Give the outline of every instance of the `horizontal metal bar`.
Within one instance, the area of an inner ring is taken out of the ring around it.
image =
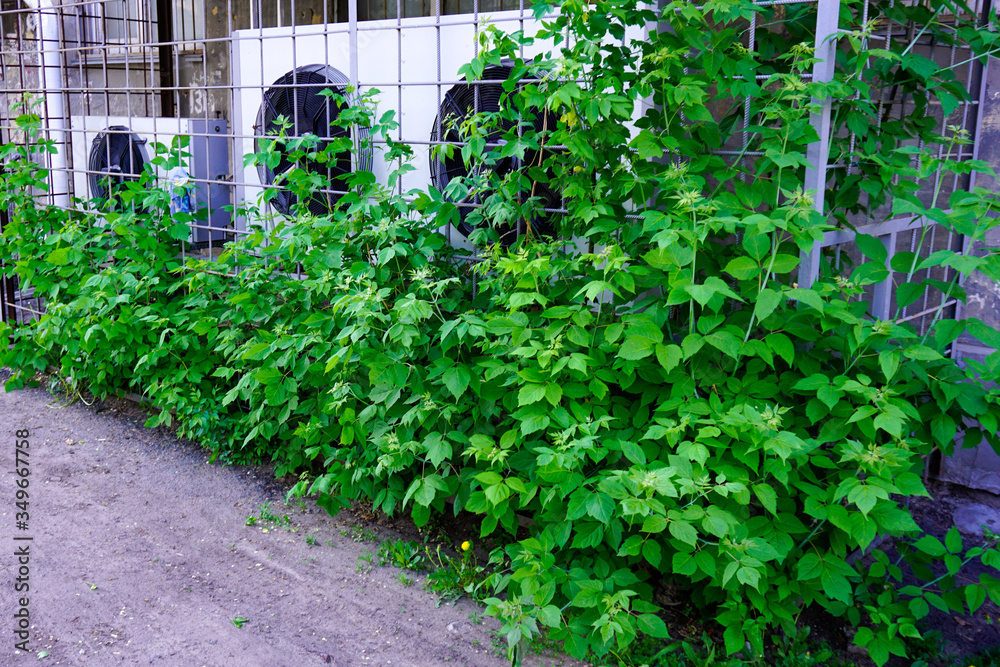
[[[953,306],[959,303],[958,299],[952,299],[941,304],[924,310],[918,313],[899,318],[894,321],[899,322],[905,322],[914,320],[936,312],[939,310]]]

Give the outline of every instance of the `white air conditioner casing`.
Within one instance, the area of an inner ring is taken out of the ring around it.
[[[357,28],[357,74],[359,91],[377,89],[378,115],[392,109],[400,126],[392,138],[409,144],[414,152],[413,169],[401,178],[402,193],[430,184],[429,139],[441,101],[451,87],[466,80],[457,71],[476,56],[476,28],[471,14],[360,22]],[[328,64],[347,75],[351,70],[351,37],[348,23],[235,31],[232,46],[235,139],[233,165],[243,165],[243,156],[254,152],[255,125],[264,91],[286,73],[303,66],[319,63]],[[509,11],[479,15],[479,32],[487,23],[507,32],[522,30],[527,37],[537,34],[542,24],[527,13]],[[236,168],[237,201],[255,202],[262,189],[256,167]],[[376,144],[372,169],[378,182],[385,183],[389,167]],[[459,230],[445,230],[453,245],[469,248]],[[540,42],[525,50],[528,59],[550,49],[552,45]],[[635,27],[627,33],[626,39],[644,39],[647,30]]]
[[[110,127],[127,127],[142,143],[147,158],[152,159],[156,155],[155,144],[162,144],[170,148],[175,137],[186,136],[189,140],[183,166],[192,179],[191,190],[192,211],[207,207],[207,224],[220,231],[194,228],[191,240],[196,244],[217,243],[225,240],[226,235],[222,228],[232,227],[232,212],[224,209],[232,204],[228,186],[222,182],[229,179],[229,164],[228,123],[224,120],[106,116],[72,116],[70,120],[70,139],[72,147],[74,195],[87,201],[93,197],[89,184],[89,161],[95,138]],[[159,167],[154,167],[154,172],[159,179],[167,177]]]

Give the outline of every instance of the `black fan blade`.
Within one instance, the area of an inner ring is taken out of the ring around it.
[[[463,143],[458,127],[478,113],[495,113],[501,111],[505,92],[500,81],[506,81],[513,66],[503,64],[487,68],[482,75],[482,81],[498,81],[493,83],[459,84],[448,90],[442,99],[431,135],[432,141]],[[561,196],[545,183],[532,183],[523,194],[524,199],[535,196],[537,213],[529,220],[514,224],[502,223],[495,226],[503,246],[510,245],[531,226],[532,236],[553,236],[555,214],[545,209],[562,208]],[[442,153],[432,154],[430,167],[432,184],[444,193],[453,179],[478,175],[465,164],[457,150],[449,158]],[[473,194],[455,203],[459,209],[459,230],[468,237],[484,223],[470,221],[469,217],[476,205],[488,198],[490,192]],[[527,151],[523,160],[510,156],[498,160],[487,169],[501,177],[524,171],[527,165],[538,164],[539,150]],[[503,142],[503,138],[516,124],[504,119],[485,136],[488,146],[495,146]],[[550,112],[523,119],[538,132],[555,127],[556,121]]]
[[[334,139],[351,137],[353,131],[333,124],[343,109],[341,103],[321,93],[328,89],[338,96],[345,96],[349,79],[329,65],[315,64],[301,67],[282,76],[265,92],[255,129],[258,137],[276,134],[279,128],[277,118],[283,116],[291,121],[291,136],[301,136],[308,133],[316,134],[320,140],[316,150],[327,150]],[[325,164],[317,162],[303,166],[308,171],[329,176],[333,190],[347,189],[340,177],[352,172],[350,152],[345,150],[338,153],[336,158]],[[340,197],[343,192],[320,192],[307,203],[308,210],[318,215],[326,214]],[[292,162],[284,156],[273,170],[261,165],[258,169],[262,184],[272,185],[278,176],[294,168]],[[280,214],[289,214],[297,199],[296,195],[283,190],[271,203]],[[371,169],[370,147],[362,141],[362,149],[357,158],[359,168]],[[367,137],[367,129],[355,127],[353,136],[362,140]]]

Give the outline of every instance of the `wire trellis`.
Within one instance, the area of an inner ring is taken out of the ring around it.
[[[37,9],[7,0],[0,3],[3,50],[0,60],[0,131],[7,140],[14,130],[11,107],[27,95],[45,93],[46,132],[60,150],[48,165],[53,171],[52,201],[65,206],[89,197],[87,153],[97,133],[115,125],[130,129],[109,131],[138,136],[139,141],[168,144],[178,134],[206,133],[189,166],[193,185],[204,193],[201,203],[215,211],[253,198],[262,188],[255,169],[244,169],[242,159],[261,131],[253,126],[261,98],[283,73],[316,63],[331,64],[362,90],[379,88],[381,106],[397,110],[399,126],[393,139],[415,147],[417,172],[397,185],[399,194],[429,181],[426,152],[444,141],[431,138],[432,120],[452,86],[466,84],[457,68],[477,54],[479,34],[488,22],[530,33],[538,27],[530,6],[521,0],[73,0]],[[983,82],[982,67],[964,47],[933,42],[914,29],[872,15],[873,0],[865,0],[858,13],[868,41],[906,40],[917,54],[954,67],[970,96],[947,115],[939,106],[930,108],[943,133],[953,124],[975,135]],[[963,239],[940,227],[921,235],[921,221],[888,218],[887,210],[875,210],[850,221],[854,226],[881,239],[892,254],[897,249],[932,251],[942,249],[964,250]],[[796,11],[795,7],[815,8],[815,45],[830,56],[805,77],[828,80],[842,6],[839,0],[765,0],[753,3],[762,11]],[[811,283],[825,261],[836,271],[860,259],[850,231],[830,233],[800,268],[799,284]],[[185,254],[217,255],[223,243],[247,232],[245,221],[214,217],[191,226],[207,240],[184,249]],[[12,278],[3,279],[1,310],[6,321],[26,321],[45,309],[27,290],[22,294]],[[737,142],[718,152],[723,158],[748,162],[761,155],[750,146],[756,111],[750,99],[742,100]],[[855,166],[828,161],[828,146],[821,142],[809,149],[811,183],[821,192],[838,173],[851,174]],[[903,116],[914,103],[896,89],[872,91],[880,122]],[[936,293],[929,293],[898,315],[924,332],[941,303]],[[889,320],[896,311],[892,274],[885,282],[868,290],[875,316]],[[752,51],[769,32],[782,29],[753,17],[743,34],[744,46]],[[970,187],[968,179],[955,176],[942,183],[937,173],[920,196]],[[814,121],[826,137],[834,104],[829,100]],[[956,147],[959,159],[972,159],[976,146]],[[947,282],[949,268],[931,269],[927,275]],[[461,244],[465,238],[451,227],[445,230],[450,242]],[[972,11],[985,16],[988,0],[977,0]],[[956,300],[945,303],[946,315],[956,315]],[[859,140],[852,135],[845,138],[853,152]]]

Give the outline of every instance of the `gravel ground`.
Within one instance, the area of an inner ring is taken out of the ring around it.
[[[359,572],[359,558],[377,548],[373,541],[355,541],[361,528],[351,516],[332,518],[311,503],[298,508],[283,505],[284,490],[266,468],[208,464],[207,452],[160,429],[142,428],[144,417],[133,405],[122,401],[89,406],[80,402],[64,407],[39,388],[0,394],[0,431],[7,439],[0,476],[0,524],[4,540],[0,597],[6,647],[0,647],[0,665],[160,665],[179,666],[440,665],[501,666],[507,664],[494,646],[495,620],[481,620],[480,609],[466,601],[438,606],[436,596],[422,589],[422,575],[409,587],[397,580],[401,570],[385,566]],[[28,429],[29,499],[27,529],[18,526],[16,492],[15,431]],[[15,649],[18,611],[27,596],[30,631],[26,652]],[[246,523],[268,501],[274,514],[290,516],[290,526]],[[27,591],[15,592],[21,576],[15,551],[27,547]],[[566,659],[531,657],[532,664],[572,664]],[[367,527],[381,538],[392,536],[384,526]],[[238,628],[232,619],[248,619]]]

